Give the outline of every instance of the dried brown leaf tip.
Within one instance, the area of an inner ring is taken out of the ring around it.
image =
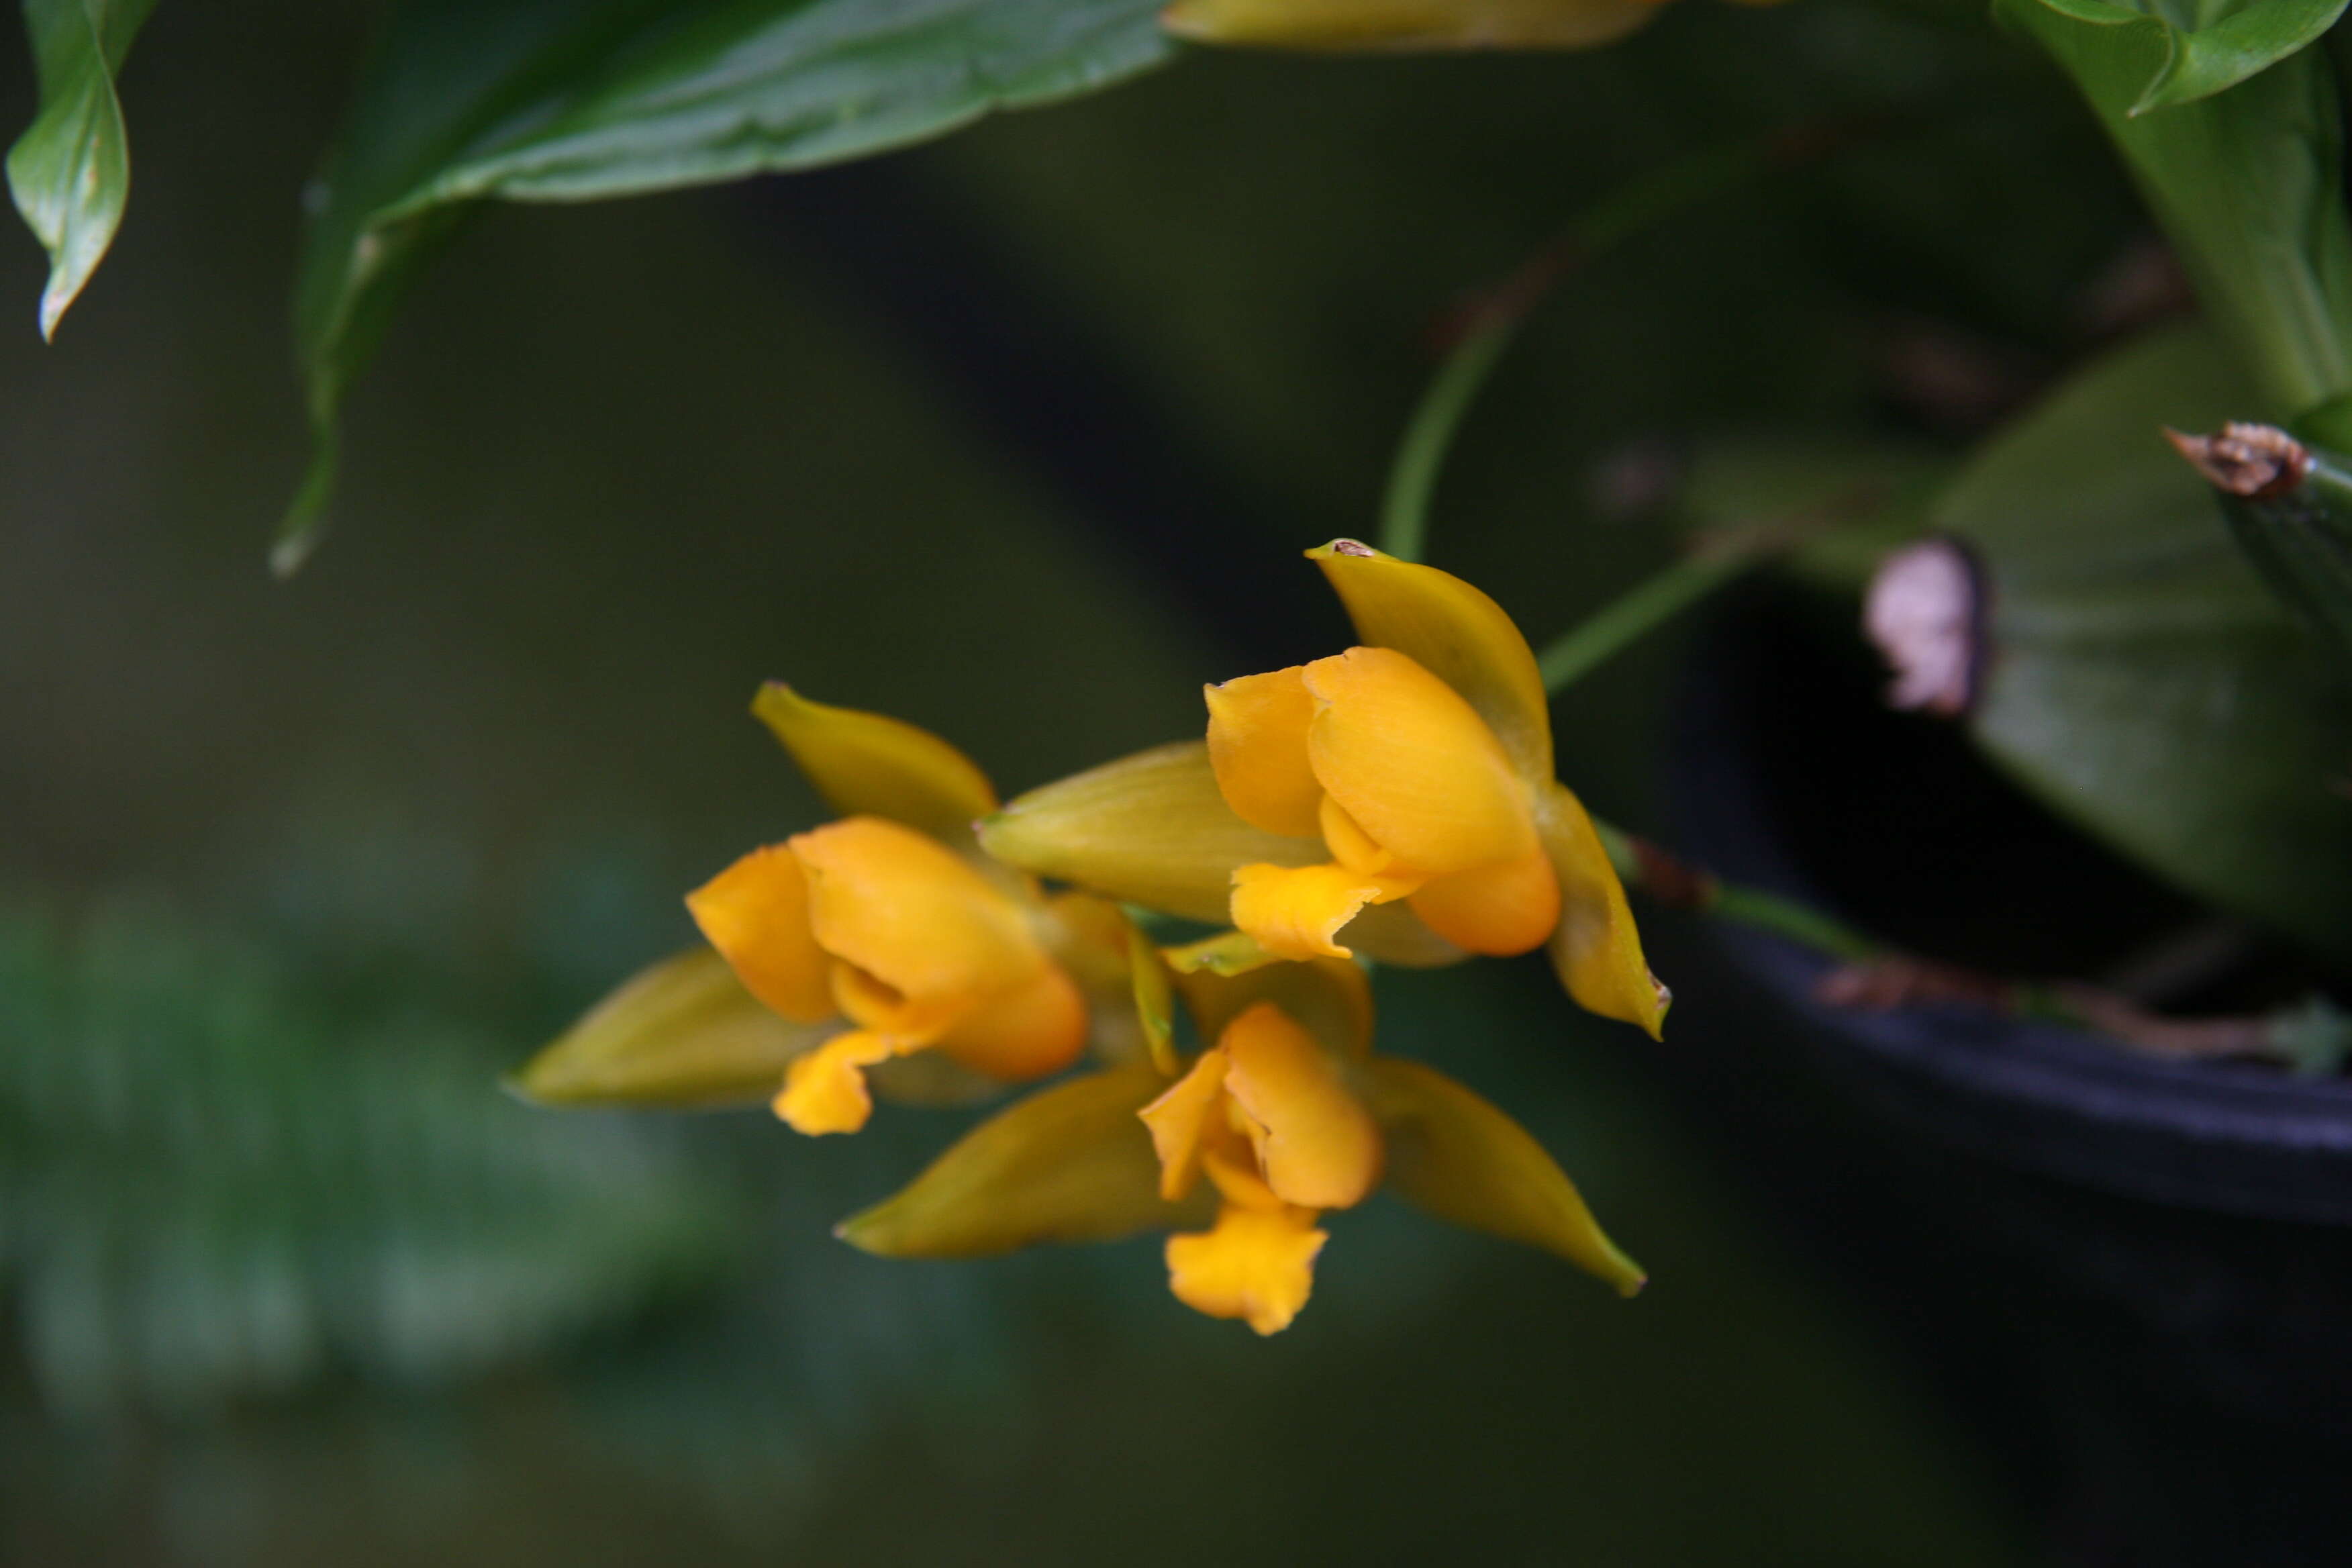
[[[1898,709],[1923,710],[1951,718],[1966,711],[1973,699],[1984,643],[1980,578],[1974,561],[1962,543],[1948,537],[1916,542],[1885,557],[1873,579],[1864,602],[1864,629],[1895,673],[1886,700]]]
[[[2169,444],[2210,484],[2226,494],[2251,500],[2272,500],[2299,489],[2309,473],[2312,460],[2306,449],[2285,431],[2270,425],[2231,422],[2211,436],[2189,435],[2167,427],[2162,431]]]

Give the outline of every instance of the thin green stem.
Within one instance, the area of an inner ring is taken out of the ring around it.
[[[1883,946],[1831,916],[1794,900],[1741,885],[1717,882],[1703,911],[1734,922],[1781,935],[1829,956],[1848,963],[1864,962],[1884,954]]]
[[[1624,882],[1664,902],[1780,935],[1845,963],[1862,963],[1885,955],[1885,946],[1844,922],[1801,900],[1740,884],[1726,882],[1711,874],[1684,864],[1614,825],[1594,816],[1593,825],[1612,865]]]
[[[1389,555],[1419,561],[1425,544],[1430,504],[1440,469],[1463,418],[1533,308],[1577,266],[1666,218],[1678,215],[1774,164],[1831,143],[1832,138],[1782,132],[1704,151],[1636,177],[1611,193],[1574,220],[1562,237],[1475,307],[1409,419],[1390,473],[1381,510],[1381,546]]]
[[[1392,465],[1383,501],[1380,545],[1389,554],[1406,561],[1420,561],[1424,548],[1430,501],[1440,468],[1458,426],[1497,360],[1517,333],[1517,320],[1492,316],[1464,336],[1448,354],[1412,414]]]
[[[1759,551],[1728,551],[1680,560],[1662,569],[1548,644],[1538,655],[1538,668],[1547,690],[1555,695],[1667,619],[1738,575],[1761,556]]]

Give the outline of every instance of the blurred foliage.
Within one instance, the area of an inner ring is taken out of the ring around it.
[[[2132,116],[2197,101],[2225,90],[2306,48],[2329,29],[2345,9],[2344,0],[2203,0],[2177,16],[2168,7],[2116,4],[2111,0],[2030,0],[2056,15],[2104,32],[2094,47],[2112,58],[2118,106]]]
[[[127,132],[113,80],[155,0],[26,0],[24,7],[40,82],[40,112],[7,153],[7,177],[17,209],[50,257],[50,274],[41,295],[39,323],[44,339],[53,337],[59,320],[101,260],[121,221],[130,179]]]
[[[172,928],[203,954],[265,942],[274,1026],[339,1064],[383,1055],[460,1142],[530,1119],[490,1086],[621,974],[687,940],[676,897],[741,848],[814,821],[817,806],[742,707],[765,676],[940,729],[1013,792],[1194,727],[1199,683],[1325,646],[1339,621],[1296,548],[1367,527],[1391,439],[1427,366],[1414,330],[1632,172],[1729,135],[1892,100],[1918,111],[1822,165],[1740,194],[1576,275],[1504,366],[1444,474],[1432,558],[1488,585],[1541,637],[1671,552],[1671,531],[1610,482],[1629,453],[1688,458],[1791,426],[1856,431],[1934,464],[1975,428],[1923,393],[1905,344],[1957,342],[2015,395],[2086,350],[2085,299],[2140,220],[2073,101],[2008,44],[1839,5],[1673,8],[1623,49],[1571,59],[1328,63],[1205,56],[1118,91],[862,165],[716,195],[568,207],[485,204],[466,239],[424,273],[352,404],[341,538],[289,593],[260,582],[250,546],[306,456],[278,322],[305,178],[349,91],[317,62],[360,58],[356,11],[163,6],[127,83],[142,193],[64,355],[2,336],[0,870],[40,889],[149,886],[246,935]],[[1627,1306],[1552,1261],[1374,1203],[1350,1216],[1308,1317],[1254,1352],[1171,1301],[1150,1242],[956,1266],[877,1262],[825,1238],[826,1226],[902,1184],[964,1122],[944,1112],[893,1115],[856,1140],[796,1144],[759,1116],[547,1128],[626,1150],[671,1194],[717,1187],[726,1269],[637,1275],[597,1310],[421,1372],[338,1345],[320,1384],[61,1427],[37,1384],[0,1371],[0,1555],[142,1563],[899,1561],[1303,1562],[1351,1554],[1652,1563],[2015,1561],[1973,1455],[1844,1300],[1790,1253],[1658,1098],[1643,1049],[1567,1025],[1539,974],[1508,967],[1383,984],[1384,1048],[1423,1057],[1511,1107],[1658,1280]],[[1664,643],[1620,659],[1559,704],[1563,763],[1595,805],[1648,828]],[[1704,1005],[1686,946],[1658,960],[1684,997],[1671,1049],[1699,1064],[1759,1052],[1757,1017]],[[593,1176],[517,1178],[551,1205],[603,1202]],[[38,287],[27,244],[0,255],[0,289]],[[1221,621],[1202,583],[1265,595]]]
[[[1939,501],[1935,519],[1981,552],[1990,599],[1985,686],[1969,723],[1989,752],[2069,816],[2185,887],[2221,905],[2274,921],[2323,952],[2352,953],[2352,814],[2330,784],[2352,762],[2352,695],[2233,547],[2209,486],[2158,437],[2159,427],[2211,428],[2252,399],[2210,332],[2189,329],[2137,342],[2086,370],[1975,456]]]
[[[622,1122],[556,1122],[485,1093],[485,1038],[446,1020],[370,1017],[359,1037],[259,953],[154,910],[102,910],[73,923],[18,904],[0,910],[0,1281],[15,1302],[26,1363],[50,1408],[85,1420],[122,1405],[194,1415],[233,1398],[290,1394],[341,1373],[419,1385],[478,1375],[613,1328],[713,1271],[728,1257],[730,1194],[684,1171],[653,1135]]]
[[[865,156],[952,128],[991,110],[1040,103],[1117,80],[1169,55],[1150,0],[958,0],[917,10],[852,0],[415,0],[396,9],[310,199],[316,207],[297,285],[298,333],[318,454],[281,533],[276,562],[289,571],[310,549],[333,483],[338,414],[347,383],[370,356],[412,274],[448,234],[466,204],[486,198],[578,201],[700,184]]]
[[[2171,23],[2156,23],[2159,37],[2110,25],[2121,9],[2100,0],[2074,0],[2061,7],[2038,0],[2000,0],[1996,11],[2044,46],[2075,79],[2196,285],[2200,301],[2242,373],[2278,414],[2300,417],[2352,393],[2352,226],[2343,201],[2343,121],[2335,68],[2323,52],[2301,47],[2316,34],[2292,28],[2244,61],[2252,73],[2230,89],[2176,102],[2150,79],[2174,54]],[[2238,14],[2235,24],[2291,16],[2305,8],[2294,0],[2263,0]]]

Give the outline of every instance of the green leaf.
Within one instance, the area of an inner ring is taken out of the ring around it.
[[[2347,0],[2203,0],[2187,25],[2158,13],[2105,0],[2027,0],[2083,26],[2107,30],[2087,37],[2082,47],[2108,57],[2102,71],[2114,73],[2116,95],[2131,116],[2194,102],[2233,87],[2317,41],[2342,14]]]
[[[2279,599],[2327,647],[2342,673],[2352,678],[2352,477],[2338,469],[2289,495],[2268,500],[2224,497],[2221,503],[2234,538]]]
[[[2352,763],[2352,699],[2232,545],[2208,486],[2161,440],[2160,426],[2202,430],[2264,411],[2208,331],[2185,328],[2129,345],[2079,375],[1983,449],[1945,496],[1937,521],[1975,545],[1986,573],[1990,604],[1982,689],[1970,721],[1976,739],[1995,760],[2062,812],[2161,875],[2223,907],[2267,920],[2329,952],[2352,951],[2352,805],[2335,788]]]
[[[51,270],[39,307],[40,331],[47,340],[102,259],[122,219],[130,177],[127,134],[113,79],[156,0],[23,0],[39,81],[40,105],[34,121],[10,150],[5,166],[16,208],[50,257]]]
[[[472,203],[484,199],[579,201],[666,190],[843,162],[944,132],[992,110],[1038,105],[1111,83],[1167,58],[1171,47],[1155,24],[1156,0],[413,0],[396,15],[320,178],[297,281],[296,324],[315,444],[314,459],[281,531],[275,564],[290,572],[312,544],[334,479],[337,415],[346,389],[381,337],[401,292]]]
[[[1721,531],[1735,536],[1799,519],[1798,537],[1776,563],[1785,572],[1828,588],[1858,593],[1885,552],[1915,537],[1923,526],[1927,499],[1953,466],[1946,453],[1922,443],[1900,442],[1832,429],[1746,432],[1710,442],[1693,452],[1673,505],[1674,520],[1695,535]],[[1817,529],[1801,524],[1863,500],[1876,508],[1867,519]]]
[[[323,1005],[253,952],[162,912],[101,912],[76,925],[0,905],[0,1331],[53,1412],[89,1416],[129,1406],[189,1412],[356,1375],[396,1385],[446,1383],[537,1357],[625,1321],[727,1262],[738,1200],[690,1173],[654,1125],[617,1119],[535,1115],[491,1088],[488,1041],[406,1006],[395,1023]]]
[[[1136,1114],[1169,1086],[1148,1061],[1074,1078],[1023,1100],[965,1135],[900,1194],[840,1224],[835,1234],[863,1250],[892,1258],[971,1258],[994,1255],[1044,1243],[1111,1240],[1154,1228],[1181,1228],[1205,1219],[1206,1203],[1171,1204],[1159,1196],[1160,1170],[1150,1134]]]
[[[1996,0],[1996,11],[2033,36],[2069,70],[2098,115],[2194,281],[2208,313],[2280,414],[2294,416],[2352,391],[2352,232],[2342,197],[2342,122],[2328,60],[2301,47],[2340,11],[2301,0],[2262,0],[2243,7],[2208,5],[2192,29],[2102,0]],[[2195,47],[2210,26],[2214,42]]]
[[[1407,1058],[1376,1056],[1359,1066],[1361,1082],[1385,1138],[1385,1184],[1391,1191],[1438,1218],[1551,1252],[1582,1268],[1630,1297],[1645,1284],[1645,1274],[1603,1233],[1571,1181],[1529,1133],[1484,1098],[1435,1070]]]

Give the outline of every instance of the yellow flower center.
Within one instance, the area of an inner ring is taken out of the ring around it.
[[[892,1057],[934,1047],[973,1070],[1008,1082],[1037,1077],[1068,1065],[1085,1043],[1087,1014],[1078,986],[1037,942],[1023,906],[961,856],[914,829],[875,816],[846,818],[746,856],[687,900],[698,926],[756,997],[787,1017],[811,1024],[840,1016],[854,1026],[792,1062],[774,1109],[784,1121],[806,1133],[856,1131],[871,1114],[865,1069]]]
[[[1209,755],[1220,791],[1237,816],[1267,832],[1321,838],[1332,861],[1309,867],[1244,866],[1234,874],[1233,922],[1280,958],[1349,955],[1336,935],[1364,906],[1406,899],[1426,925],[1467,951],[1499,955],[1525,952],[1544,942],[1559,918],[1559,886],[1537,833],[1533,789],[1516,771],[1492,729],[1459,694],[1409,657],[1388,647],[1359,647],[1313,663],[1207,687]]]
[[[1376,1122],[1343,1080],[1338,1058],[1274,1004],[1262,1001],[1237,1016],[1187,1074],[1140,1112],[1160,1163],[1162,1197],[1181,1200],[1205,1171],[1222,1197],[1219,1219],[1209,1232],[1171,1237],[1166,1250],[1171,1289],[1180,1300],[1210,1316],[1244,1319],[1262,1335],[1284,1329],[1309,1298],[1314,1260],[1327,1237],[1316,1224],[1320,1210],[1352,1206],[1369,1193],[1379,1178],[1383,1151]]]

